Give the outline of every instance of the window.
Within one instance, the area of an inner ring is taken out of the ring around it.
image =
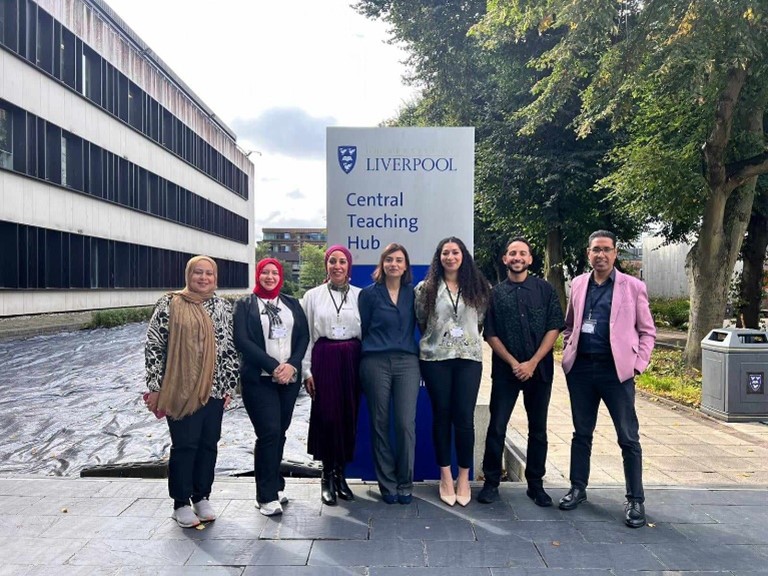
[[[13,125],[11,121],[11,115],[8,109],[0,105],[0,168],[13,169],[12,136]]]
[[[61,173],[60,178],[61,184],[64,186],[68,186],[67,175],[67,141],[64,135],[62,134],[60,142],[61,151],[60,156]]]
[[[61,183],[61,161],[62,157],[61,148],[61,130],[56,126],[49,123],[45,123],[46,134],[45,139],[45,149],[46,167],[45,178],[50,181],[57,183]]]
[[[52,17],[42,9],[38,9],[37,14],[37,25],[36,62],[38,66],[50,74],[54,73],[54,52],[53,48],[54,36],[54,27]]]
[[[77,60],[76,55],[76,39],[74,34],[64,27],[61,27],[61,37],[58,49],[58,77],[66,84],[72,88],[76,88],[76,64]]]
[[[11,104],[0,99],[0,167],[77,190],[96,197],[240,242],[248,243],[248,223],[246,219],[216,204],[89,142]]]
[[[102,59],[96,52],[83,44],[83,59],[82,63],[83,69],[83,95],[99,105],[102,105],[102,88],[101,67]]]

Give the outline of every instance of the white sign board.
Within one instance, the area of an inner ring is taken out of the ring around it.
[[[391,242],[401,243],[408,250],[412,265],[429,265],[438,241],[447,236],[454,236],[463,240],[471,253],[473,248],[474,128],[327,128],[327,218],[328,244],[342,244],[353,253],[355,264],[375,265],[383,248]]]

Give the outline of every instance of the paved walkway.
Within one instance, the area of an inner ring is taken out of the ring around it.
[[[768,425],[759,422],[745,423],[724,423],[709,417],[700,412],[649,396],[638,393],[636,401],[644,460],[644,482],[646,486],[696,486],[719,487],[758,486],[768,489]],[[557,364],[548,420],[549,450],[545,483],[549,485],[568,485],[570,439],[573,431],[568,393],[562,369]],[[608,411],[601,405],[594,439],[590,485],[622,485],[624,481],[621,453],[616,441],[616,435]],[[518,402],[512,417],[508,431],[508,439],[515,447],[515,451],[524,458],[527,435],[526,413],[522,402]]]
[[[744,489],[648,489],[650,526],[633,531],[620,521],[624,491],[619,487],[589,489],[589,501],[572,512],[538,508],[526,497],[521,484],[503,484],[500,503],[448,508],[437,500],[435,484],[417,486],[412,505],[385,505],[365,483],[352,484],[358,500],[331,508],[321,505],[317,482],[291,481],[286,488],[291,499],[282,517],[265,518],[253,507],[254,487],[251,479],[217,478],[211,500],[219,511],[219,519],[201,529],[182,530],[169,518],[170,506],[164,481],[25,478],[1,478],[0,574],[51,575],[161,574],[166,575],[364,575],[517,576],[711,574],[768,574],[768,513],[764,491]]]
[[[371,575],[511,576],[727,574],[741,576],[768,573],[768,426],[758,423],[722,423],[695,412],[650,399],[637,398],[645,463],[648,526],[634,531],[622,525],[623,477],[621,459],[608,414],[601,412],[595,442],[589,500],[573,512],[538,508],[527,498],[522,483],[502,483],[502,501],[488,506],[472,501],[467,508],[444,506],[438,499],[434,481],[417,485],[412,505],[385,505],[378,497],[375,485],[353,482],[357,500],[331,508],[321,505],[317,480],[291,480],[286,490],[291,499],[282,518],[263,518],[253,506],[255,488],[252,479],[217,478],[211,500],[220,512],[219,520],[200,529],[182,530],[169,518],[171,507],[164,480],[0,477],[0,574],[46,575],[178,575]],[[571,429],[569,404],[563,373],[558,366],[550,412],[550,450],[546,486],[556,500],[566,491]],[[520,402],[509,426],[509,440],[523,458],[526,432],[524,406]],[[481,398],[487,396],[490,370],[488,365]]]

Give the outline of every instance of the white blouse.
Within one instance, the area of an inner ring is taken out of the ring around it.
[[[311,356],[314,343],[320,338],[326,338],[332,340],[346,340],[356,338],[361,339],[361,320],[358,305],[358,296],[360,292],[360,288],[350,285],[345,297],[343,292],[330,290],[328,284],[322,284],[306,292],[303,297],[301,303],[307,317],[310,333],[310,342],[302,364],[302,372],[304,380],[311,377]]]
[[[267,300],[271,304],[275,305],[280,309],[278,314],[282,322],[284,333],[278,338],[269,338],[269,321],[268,316],[265,312],[264,302],[261,298],[257,298],[259,309],[259,316],[261,323],[264,336],[266,353],[280,363],[284,363],[290,358],[291,352],[291,342],[294,320],[292,312],[286,305],[277,299]],[[261,371],[263,376],[271,375],[265,371]]]

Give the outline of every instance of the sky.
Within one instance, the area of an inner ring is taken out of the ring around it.
[[[262,227],[325,227],[325,127],[330,126],[367,127],[396,116],[400,108],[414,98],[415,90],[403,83],[405,51],[388,42],[387,24],[365,18],[350,7],[350,0],[133,0],[105,0],[136,34],[237,134],[239,147],[253,152],[248,158],[255,163],[255,238],[260,240]]]

